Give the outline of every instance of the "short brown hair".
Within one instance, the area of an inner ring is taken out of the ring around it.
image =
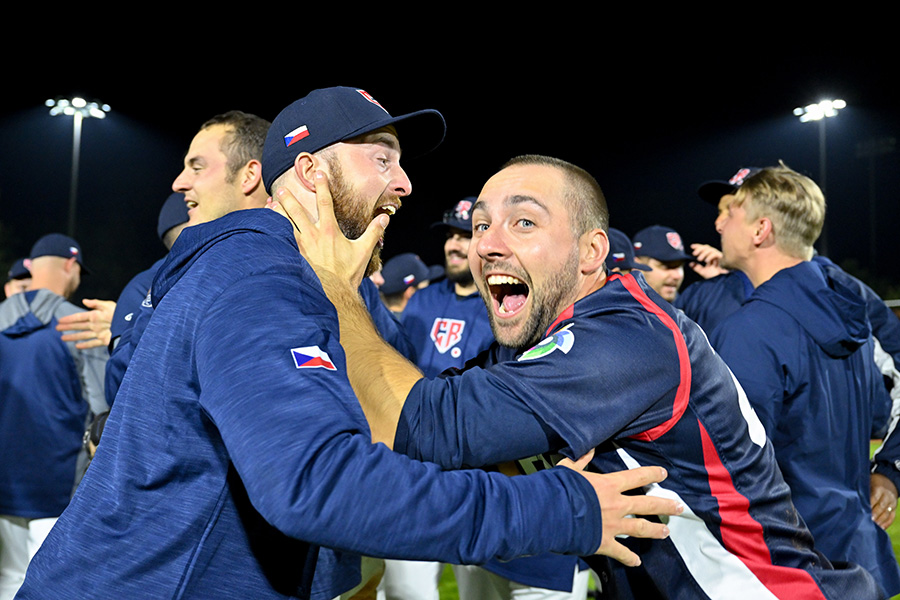
[[[253,160],[261,161],[263,148],[270,123],[255,115],[236,110],[232,110],[212,117],[203,124],[201,129],[206,129],[213,126],[222,125],[229,129],[229,134],[223,140],[221,149],[227,158],[228,179],[230,183],[244,165]]]
[[[530,154],[518,156],[508,161],[503,168],[519,165],[539,165],[552,167],[558,169],[564,173],[566,180],[565,198],[572,209],[571,218],[573,229],[578,237],[594,228],[599,228],[606,232],[609,225],[609,215],[605,197],[599,185],[594,177],[584,169],[564,160],[547,156]]]

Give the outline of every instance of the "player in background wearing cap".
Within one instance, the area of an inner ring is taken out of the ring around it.
[[[469,197],[457,202],[443,214],[441,221],[433,223],[431,227],[444,234],[445,279],[434,283],[412,297],[403,314],[402,323],[415,350],[416,362],[427,376],[432,377],[451,367],[461,367],[468,360],[487,348],[493,341],[487,313],[475,286],[469,267],[468,250],[471,237],[471,207],[475,198]]]
[[[386,261],[381,271],[382,281],[378,288],[385,304],[398,319],[405,308],[408,301],[417,291],[426,287],[434,280],[438,279],[444,275],[444,268],[438,265],[428,267],[415,253],[402,253]]]
[[[31,273],[32,281],[28,290],[11,296],[0,304],[0,458],[0,600],[10,600],[20,586],[31,558],[67,504],[83,473],[87,457],[82,448],[83,433],[92,416],[107,409],[103,393],[103,372],[107,354],[104,348],[78,349],[74,343],[62,341],[54,326],[61,317],[83,310],[66,300],[78,289],[83,265],[81,248],[75,240],[62,234],[48,234],[35,242],[25,264]]]
[[[5,297],[8,298],[15,294],[26,290],[31,282],[31,273],[25,265],[25,259],[17,259],[11,266],[8,271],[7,281],[4,285],[4,289]]]
[[[648,266],[652,269],[643,273],[644,277],[650,286],[665,299],[670,302],[674,301],[684,280],[684,263],[695,260],[691,255],[686,254],[681,237],[674,229],[660,225],[653,225],[639,231],[632,236],[634,245],[635,261]]]
[[[314,574],[320,545],[355,554],[476,562],[544,551],[587,553],[600,549],[631,561],[612,535],[630,531],[659,538],[668,531],[643,519],[626,519],[622,513],[677,512],[676,502],[618,493],[623,481],[639,486],[664,477],[663,469],[597,476],[562,467],[529,477],[508,477],[483,471],[445,472],[435,465],[414,461],[375,443],[347,379],[344,355],[338,343],[338,319],[310,265],[298,254],[291,223],[272,210],[238,210],[184,230],[154,279],[152,293],[154,312],[135,351],[91,466],[69,506],[33,559],[18,599],[54,597],[309,598]],[[343,226],[352,234],[409,192],[410,183],[399,163],[398,135],[412,151],[432,149],[443,138],[444,119],[434,110],[393,118],[368,95],[351,87],[317,90],[284,109],[271,125],[263,153],[263,177],[272,191],[292,190],[314,211],[316,183],[323,171],[338,184]],[[347,585],[347,572],[323,572],[323,577]],[[600,497],[618,508],[600,508]]]
[[[729,181],[706,181],[698,190],[701,199],[719,208],[716,226],[722,238],[723,251],[719,263],[728,273],[693,284],[686,289],[683,310],[706,329],[714,346],[731,366],[765,424],[798,509],[812,531],[820,551],[833,560],[854,560],[870,570],[890,597],[900,592],[897,564],[887,535],[881,530],[893,522],[897,501],[896,439],[891,434],[897,417],[886,421],[892,402],[879,382],[886,382],[894,404],[900,404],[900,380],[894,356],[900,346],[900,324],[875,292],[814,251],[812,245],[824,223],[825,200],[815,182],[784,166],[740,169]],[[887,440],[869,462],[869,440],[887,435]],[[787,219],[781,214],[789,206],[795,218]]]
[[[630,273],[634,269],[646,272],[651,271],[652,267],[636,261],[634,251],[633,243],[623,231],[610,227],[608,231],[609,247],[609,253],[606,259],[606,264],[608,272]]]
[[[659,296],[636,274],[605,274],[607,210],[594,178],[576,167],[551,158],[527,156],[512,160],[486,183],[473,210],[472,272],[490,310],[495,336],[500,343],[464,369],[430,380],[378,340],[351,285],[387,222],[377,218],[360,240],[341,240],[326,215],[327,193],[319,204],[319,224],[312,223],[301,206],[283,194],[276,209],[289,213],[301,232],[295,236],[302,254],[309,257],[338,313],[351,381],[369,420],[374,438],[416,458],[438,461],[445,469],[517,459],[525,472],[553,464],[554,452],[577,456],[594,448],[593,464],[602,472],[643,464],[665,464],[672,474],[647,492],[681,499],[686,512],[666,519],[672,535],[666,540],[622,540],[642,555],[640,569],[614,568],[613,597],[746,599],[781,598],[875,599],[881,597],[872,576],[858,565],[832,564],[817,551],[807,527],[799,520],[764,429],[747,404],[743,391],[697,325]]]

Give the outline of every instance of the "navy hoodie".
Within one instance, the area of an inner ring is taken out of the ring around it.
[[[711,334],[712,344],[738,378],[775,448],[776,459],[791,490],[793,501],[815,538],[816,547],[833,561],[854,561],[868,569],[891,597],[900,592],[900,572],[887,535],[871,519],[869,446],[880,408],[888,401],[882,377],[873,360],[874,349],[866,306],[858,291],[829,276],[820,264],[810,261],[783,270],[758,287],[742,307],[723,321]],[[898,459],[897,442],[892,436],[879,454],[884,462]],[[896,471],[891,478],[899,484]]]

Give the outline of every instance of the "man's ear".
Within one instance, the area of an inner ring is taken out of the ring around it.
[[[67,259],[66,258],[64,268],[67,273],[71,272],[75,267],[77,260],[75,257],[71,257]]]
[[[242,190],[245,195],[250,195],[262,185],[262,167],[260,161],[255,159],[248,162],[244,167],[242,171],[242,177],[241,184]]]
[[[761,217],[756,222],[754,231],[753,240],[755,245],[760,246],[765,243],[769,237],[769,242],[774,242],[774,233],[772,221],[766,217]]]
[[[609,252],[609,241],[607,233],[600,228],[596,228],[582,235],[580,242],[580,267],[583,274],[590,274],[604,268],[606,258]]]
[[[316,193],[315,176],[316,171],[319,166],[319,160],[314,156],[307,152],[302,152],[294,159],[293,168],[298,179],[303,187],[314,194]]]

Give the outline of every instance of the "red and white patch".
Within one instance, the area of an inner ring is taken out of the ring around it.
[[[461,341],[463,332],[465,327],[465,321],[456,319],[440,318],[435,319],[430,333],[430,337],[434,343],[438,351],[443,354]]]

